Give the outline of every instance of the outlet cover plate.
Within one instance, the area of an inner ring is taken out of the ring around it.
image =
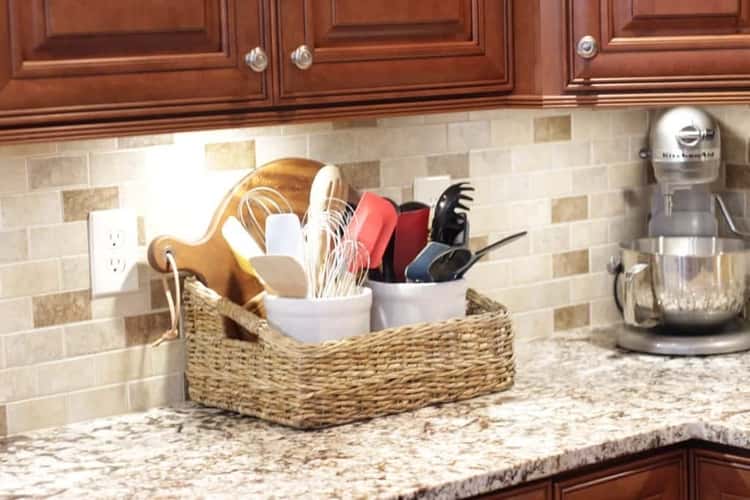
[[[130,209],[116,209],[89,212],[89,240],[90,272],[92,296],[97,297],[136,291],[138,287],[137,256],[138,234],[136,213]]]
[[[433,208],[444,190],[449,187],[451,181],[451,177],[447,175],[440,176],[416,177],[413,184],[414,194],[414,200],[424,203]]]

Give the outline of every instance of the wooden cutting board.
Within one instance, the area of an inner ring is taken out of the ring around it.
[[[306,159],[290,158],[273,161],[255,170],[240,181],[227,195],[220,204],[215,212],[205,236],[197,242],[185,242],[170,236],[159,236],[152,241],[148,250],[148,262],[156,271],[164,273],[169,271],[169,265],[166,259],[166,252],[171,251],[176,261],[178,269],[193,274],[207,286],[238,304],[244,305],[264,289],[257,279],[242,270],[237,263],[229,247],[221,235],[221,228],[228,216],[236,216],[241,199],[246,192],[255,187],[266,186],[276,189],[288,199],[294,211],[301,219],[308,208],[310,188],[314,177],[323,164],[319,162]],[[260,211],[254,211],[260,224],[265,227],[265,215]],[[259,235],[252,235],[260,245],[264,244]]]

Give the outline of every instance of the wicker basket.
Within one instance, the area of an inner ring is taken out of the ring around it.
[[[416,409],[434,403],[456,401],[510,388],[514,380],[513,331],[510,313],[502,306],[469,289],[467,317],[438,323],[410,325],[320,344],[303,344],[272,329],[265,321],[212,291],[193,278],[185,283],[185,323],[188,340],[188,362],[187,373],[190,399],[205,405],[230,410],[300,429],[312,429]],[[228,338],[224,330],[225,318],[229,318],[251,334],[252,341]]]

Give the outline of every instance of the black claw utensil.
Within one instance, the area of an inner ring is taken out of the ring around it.
[[[467,194],[476,190],[468,182],[461,182],[449,186],[441,195],[437,202],[431,228],[431,240],[450,245],[456,244],[457,240],[463,233],[462,244],[466,244],[469,240],[468,229],[468,215],[469,208],[464,202],[470,202],[474,199]],[[459,209],[465,211],[459,213]]]

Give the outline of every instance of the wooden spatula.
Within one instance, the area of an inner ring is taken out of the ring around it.
[[[304,269],[298,261],[292,257],[284,255],[265,255],[250,258],[249,260],[254,270],[255,274],[259,277],[267,292],[280,297],[293,298],[304,298],[307,294],[307,280]]]

